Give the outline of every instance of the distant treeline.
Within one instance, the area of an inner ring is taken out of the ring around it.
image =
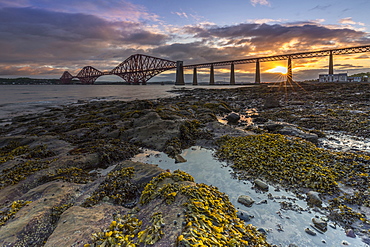
[[[363,72],[365,73],[360,73],[349,76],[351,77],[364,77],[365,76],[370,77],[370,72]]]
[[[58,79],[38,79],[23,77],[19,77],[21,78],[0,78],[0,84],[4,84],[23,85],[27,85],[31,84],[38,85],[59,84],[60,84],[60,80]]]

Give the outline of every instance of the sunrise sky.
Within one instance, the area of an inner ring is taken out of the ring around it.
[[[109,71],[132,54],[140,53],[175,61],[181,60],[188,64],[248,58],[326,49],[366,45],[370,45],[370,0],[233,0],[189,0],[185,1],[169,0],[137,0],[133,1],[117,0],[0,0],[0,77],[59,78],[66,69],[74,76],[85,66],[90,65],[102,71]],[[328,58],[301,59],[293,60],[294,80],[317,79],[319,74],[328,72]],[[353,55],[334,56],[335,72],[347,72],[351,74],[370,71],[370,53],[362,53]],[[286,61],[261,63],[262,82],[276,79],[280,76],[278,72],[286,67]],[[235,66],[236,80],[245,82],[254,80],[254,64]],[[153,78],[152,81],[175,80],[174,71],[168,71]],[[216,68],[216,80],[228,80],[229,74],[228,68]],[[199,81],[207,80],[209,70],[198,71]],[[112,76],[103,76],[100,80],[112,80]],[[186,76],[187,81],[191,81],[191,70]],[[113,80],[121,81],[119,77],[113,75]]]

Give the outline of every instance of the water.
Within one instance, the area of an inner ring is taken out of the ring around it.
[[[303,230],[308,227],[312,229],[310,225],[313,217],[324,215],[317,212],[302,211],[300,212],[281,209],[280,202],[293,202],[293,204],[306,210],[309,209],[305,201],[297,199],[293,194],[283,190],[277,191],[271,185],[268,192],[259,192],[253,189],[251,183],[247,181],[241,181],[234,179],[230,173],[232,168],[227,167],[226,163],[214,159],[213,155],[213,151],[199,147],[193,147],[183,151],[182,156],[188,161],[184,163],[175,163],[173,159],[168,158],[166,154],[150,150],[145,150],[144,153],[138,155],[132,160],[152,164],[157,164],[163,169],[175,170],[179,169],[188,173],[193,176],[196,182],[216,186],[222,192],[228,194],[230,200],[236,208],[246,211],[255,217],[248,222],[259,228],[262,227],[268,231],[267,240],[271,243],[280,246],[287,246],[292,243],[302,246],[348,246],[364,247],[367,246],[359,237],[351,238],[346,236],[344,229],[338,227],[334,229],[328,226],[327,232],[323,234],[319,233],[314,237],[308,234]],[[242,194],[251,196],[255,201],[252,207],[247,207],[237,202],[237,198]],[[291,199],[279,199],[269,200],[267,194],[270,193],[275,197],[283,197]],[[266,199],[267,203],[261,203]],[[329,221],[328,224],[334,223]]]
[[[326,138],[320,138],[320,145],[321,147],[337,151],[347,152],[350,151],[363,151],[369,153],[370,153],[370,138],[358,137],[349,135],[342,133],[330,131],[328,131],[324,134],[326,134]]]
[[[79,101],[110,100],[115,100],[128,101],[138,99],[152,99],[176,96],[168,91],[175,89],[180,89],[185,86],[180,87],[172,85],[0,85],[0,125],[9,122],[11,118],[16,116],[38,112],[62,105],[77,103]],[[199,88],[227,88],[236,86],[223,86],[219,85],[213,86],[196,86],[186,85],[186,89]]]

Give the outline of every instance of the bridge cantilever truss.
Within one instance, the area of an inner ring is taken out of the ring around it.
[[[76,76],[72,76],[68,71],[65,71],[60,79],[63,84],[70,84],[73,78],[77,78],[84,84],[93,84],[97,78],[103,75],[116,75],[122,78],[128,83],[139,84],[139,83],[146,84],[147,81],[158,74],[171,69],[177,68],[176,84],[180,85],[184,85],[183,72],[183,68],[194,68],[193,85],[197,84],[196,69],[199,68],[211,67],[210,85],[214,83],[214,66],[220,66],[231,65],[231,69],[230,84],[235,84],[235,80],[234,65],[239,64],[256,63],[256,75],[255,82],[260,82],[260,62],[276,61],[281,60],[288,60],[288,66],[287,81],[292,81],[292,69],[291,60],[296,59],[329,56],[329,74],[333,74],[333,55],[350,54],[368,52],[370,51],[370,45],[365,45],[363,46],[315,51],[278,55],[263,57],[259,57],[225,61],[187,65],[183,65],[182,61],[175,62],[170,60],[163,59],[141,54],[132,55],[112,70],[107,72],[100,71],[90,66],[84,67]]]
[[[156,75],[170,69],[176,68],[176,62],[168,60],[140,54],[136,54],[131,56],[124,61],[112,70],[109,74],[114,74],[119,76],[127,82],[134,83],[136,84],[141,83],[146,84],[147,81]]]
[[[70,84],[73,78],[77,78],[84,84],[93,84],[96,80],[98,78],[103,75],[116,75],[120,77],[129,83],[137,84],[141,83],[144,84],[150,79],[156,75],[170,69],[176,68],[176,62],[151,56],[139,54],[132,55],[112,70],[107,72],[103,72],[93,67],[89,66],[84,67],[76,76],[72,76],[68,71],[65,71],[60,79],[63,84]]]

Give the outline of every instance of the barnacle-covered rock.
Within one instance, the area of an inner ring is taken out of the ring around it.
[[[0,229],[0,246],[14,245],[15,246],[42,246],[54,230],[62,213],[72,205],[72,200],[77,197],[76,189],[80,187],[79,185],[53,181],[39,186],[29,191],[22,196],[23,202],[12,204],[13,207],[20,210],[10,218]],[[25,204],[25,201],[33,201],[26,203],[28,206],[19,207]]]
[[[110,201],[117,205],[123,205],[128,202],[136,201],[139,195],[139,190],[137,186],[130,181],[134,175],[134,167],[128,167],[113,171],[108,174],[105,180],[94,192],[91,196],[86,199],[82,206],[86,207],[90,207],[98,203],[107,197],[106,201]]]

